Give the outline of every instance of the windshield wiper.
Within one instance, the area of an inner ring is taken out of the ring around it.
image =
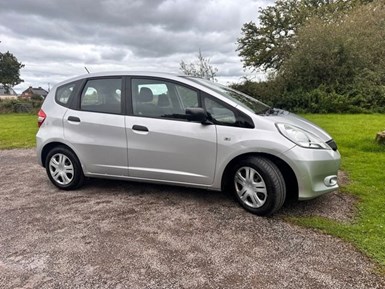
[[[275,109],[271,107],[269,107],[265,109],[258,114],[263,115],[269,116],[267,115],[273,114],[275,113]]]

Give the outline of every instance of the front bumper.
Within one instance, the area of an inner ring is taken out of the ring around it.
[[[329,192],[335,191],[339,187],[337,181],[337,176],[341,158],[338,150],[308,149],[296,146],[286,152],[281,156],[292,168],[297,178],[298,186],[298,196],[299,200],[308,200]]]

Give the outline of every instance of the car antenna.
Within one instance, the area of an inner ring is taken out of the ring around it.
[[[90,74],[90,73],[86,66],[84,67],[88,74]]]

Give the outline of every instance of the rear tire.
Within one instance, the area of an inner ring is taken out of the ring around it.
[[[241,160],[231,169],[227,185],[227,189],[231,191],[241,206],[251,213],[261,216],[271,215],[280,209],[284,203],[286,196],[286,188],[284,179],[281,172],[275,164],[267,158],[261,157],[248,157]]]
[[[84,177],[82,169],[79,161],[75,154],[72,151],[65,147],[60,146],[54,148],[49,152],[45,161],[45,167],[49,178],[52,183],[57,187],[64,190],[72,190],[77,188],[81,186],[84,181]]]

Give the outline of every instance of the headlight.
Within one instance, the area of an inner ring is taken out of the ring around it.
[[[298,145],[304,148],[319,149],[331,149],[327,144],[318,137],[315,135],[307,131],[295,126],[289,124],[281,123],[277,123],[276,125],[280,133],[288,139]]]

